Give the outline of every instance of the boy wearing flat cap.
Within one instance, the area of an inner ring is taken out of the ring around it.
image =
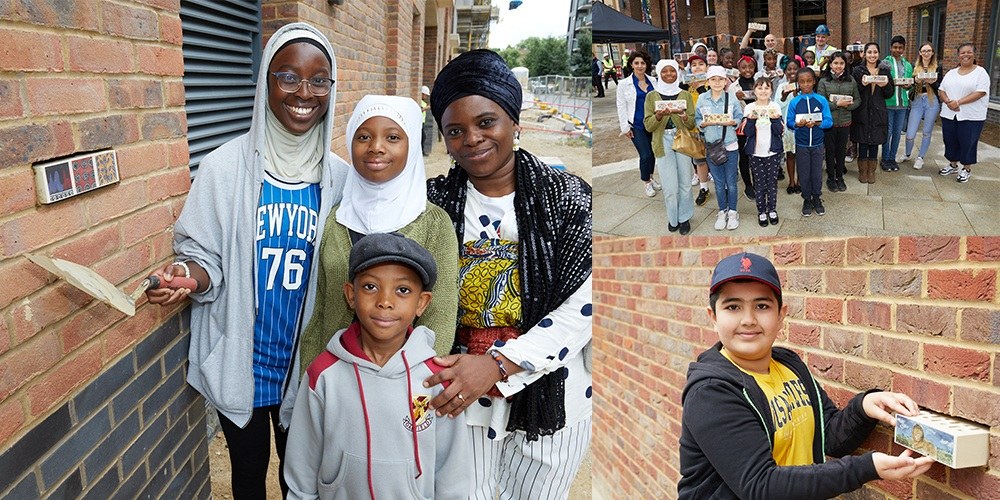
[[[361,498],[466,499],[470,492],[469,462],[472,451],[464,415],[453,418],[439,418],[427,407],[431,399],[446,388],[439,385],[425,389],[421,382],[443,368],[433,362],[434,333],[424,326],[412,327],[414,318],[426,310],[437,275],[435,260],[426,248],[398,233],[364,235],[352,248],[349,260],[349,282],[343,286],[347,301],[355,313],[355,321],[347,328],[336,332],[324,352],[311,363],[302,382],[289,429],[284,471],[289,487],[288,498],[357,499]]]
[[[808,371],[807,365],[792,350],[773,346],[787,312],[777,271],[768,259],[748,252],[727,257],[719,262],[712,276],[708,314],[721,341],[700,355],[690,366],[682,399],[683,404],[680,461],[682,477],[677,486],[680,499],[826,499],[860,488],[866,482],[878,479],[904,479],[918,476],[930,468],[933,459],[912,457],[909,449],[896,457],[879,452],[850,455],[880,421],[892,426],[896,423],[893,414],[916,415],[919,410],[914,400],[903,394],[873,390],[857,394],[844,409],[838,409]]]

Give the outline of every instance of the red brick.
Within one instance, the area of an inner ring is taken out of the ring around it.
[[[149,202],[146,197],[147,189],[145,181],[137,180],[113,185],[100,190],[101,195],[86,199],[89,217],[92,224],[97,224],[120,217],[147,206]]]
[[[792,269],[785,271],[785,278],[782,280],[784,293],[818,293],[822,288],[822,280],[823,274],[821,270],[815,269]]]
[[[78,2],[66,2],[59,0],[35,0],[30,2],[8,2],[0,3],[0,17],[23,21],[38,25],[78,28],[84,30],[95,30],[98,25],[95,8],[81,8]]]
[[[30,31],[7,29],[0,29],[0,40],[4,40],[4,44],[0,44],[0,67],[5,71],[62,71],[63,63],[59,36],[54,34],[35,31]]]
[[[129,247],[107,259],[91,267],[110,282],[118,286],[138,273],[151,267],[152,263],[151,252],[151,245],[147,242],[142,242],[133,246]]]
[[[915,486],[915,498],[920,499],[949,500],[961,500],[963,498],[949,491],[944,486],[917,479]],[[988,497],[980,497],[984,498]]]
[[[95,78],[83,78],[78,76],[71,78],[31,78],[26,80],[28,103],[33,115],[65,114],[100,111],[106,109],[108,104],[105,98],[105,90],[103,81]]]
[[[820,265],[843,266],[845,257],[845,246],[843,240],[834,240],[832,241],[819,241],[807,242],[805,245],[805,260],[807,265]]]
[[[866,390],[874,388],[883,389],[888,389],[891,385],[892,375],[892,371],[888,369],[854,362],[846,359],[844,368],[845,372],[845,382],[859,390]]]
[[[868,275],[867,271],[834,269],[825,271],[826,293],[837,295],[860,296],[866,293]]]
[[[174,46],[169,48],[144,44],[139,44],[137,54],[139,66],[139,70],[144,73],[153,75],[176,76],[183,76],[184,72],[183,55],[180,47]]]
[[[104,116],[83,120],[77,124],[80,140],[80,148],[86,150],[94,150],[110,148],[116,148],[121,145],[136,142],[139,138],[138,120],[134,113]]]
[[[69,69],[73,71],[101,73],[129,73],[135,71],[135,64],[132,44],[125,40],[117,39],[107,39],[79,36],[67,36],[66,41],[69,57]]]
[[[928,270],[928,296],[933,299],[944,299],[989,302],[994,299],[996,292],[996,270],[990,269],[969,270],[955,269],[933,270]]]
[[[141,120],[142,138],[149,140],[156,140],[182,136],[186,131],[186,120],[182,111],[171,112],[155,113],[144,115]]]
[[[946,413],[950,410],[950,401],[951,387],[929,379],[919,378],[897,372],[893,374],[892,383],[892,390],[909,396],[916,401],[923,407],[939,412]]]
[[[173,313],[175,309],[188,306],[188,301],[183,301],[181,305],[176,305],[172,307],[166,307],[147,305],[138,308],[135,316],[119,322],[103,333],[100,338],[104,345],[104,355],[106,360],[116,358],[123,352],[134,347],[136,343],[145,337],[157,326],[161,323],[163,318]]]
[[[0,365],[0,401],[4,400],[36,375],[48,369],[62,358],[59,342],[54,334],[45,334],[38,336],[6,353]]]
[[[942,307],[925,305],[899,304],[896,311],[896,323],[895,330],[899,332],[912,333],[947,338],[956,338],[956,318],[957,310],[952,307]]]
[[[0,127],[0,144],[5,145],[0,150],[0,169],[8,168],[50,158],[55,156],[56,147],[52,127],[47,125],[33,124],[9,126]]]
[[[46,244],[59,240],[83,230],[87,226],[84,215],[79,203],[71,200],[43,207],[33,211],[24,212],[0,224],[0,239],[3,243],[3,251],[4,257],[9,257],[25,251],[32,251]]]
[[[873,333],[868,333],[868,358],[873,360],[904,367],[916,369],[920,367],[919,358],[919,343],[911,340],[902,339],[890,337]]]
[[[104,1],[101,5],[103,32],[112,35],[120,35],[126,38],[130,38],[150,40],[158,38],[159,34],[157,23],[158,17],[154,11],[146,8],[128,6]]]
[[[15,80],[4,80],[0,79],[0,118],[15,118],[22,117],[24,113],[20,91],[20,83]]]
[[[164,150],[164,145],[160,143],[140,142],[119,148],[117,154],[119,170],[122,178],[127,179],[143,176],[152,172],[158,172],[164,170],[168,165],[167,151]],[[168,153],[173,157],[173,150]]]
[[[890,329],[892,325],[891,318],[891,306],[884,302],[860,300],[850,300],[847,305],[848,320],[850,324],[875,327],[886,330]]]
[[[823,347],[828,351],[836,353],[845,354],[861,357],[864,350],[864,334],[861,332],[833,327],[823,327]]]
[[[145,108],[160,108],[163,104],[163,99],[161,82],[157,80],[117,79],[107,80],[111,108],[116,109]]]
[[[0,175],[0,214],[13,214],[34,207],[36,199],[35,191],[34,176],[33,170],[29,169],[17,169],[5,175]]]
[[[913,498],[913,494],[912,494],[914,486],[912,478],[907,480],[877,480],[871,483],[874,486],[890,494],[893,498],[903,500]]]
[[[34,292],[44,286],[48,281],[50,274],[43,268],[24,258],[15,258],[4,261],[0,266],[0,276],[4,276],[4,286],[0,286],[0,309],[4,309],[14,301],[22,298]]]
[[[9,350],[11,346],[11,338],[9,322],[6,314],[0,314],[0,357]]]
[[[189,170],[185,168],[175,168],[158,175],[151,176],[148,180],[148,197],[150,200],[157,201],[187,193],[191,186],[191,182]]]
[[[35,295],[16,304],[11,310],[12,325],[15,342],[19,343],[34,335],[46,327],[64,318],[74,311],[79,309],[93,300],[91,296],[64,281],[60,281],[55,285],[44,290]]]
[[[53,156],[67,156],[78,151],[75,142],[74,134],[72,126],[68,121],[62,120],[50,122],[55,142],[55,151]]]
[[[915,269],[875,269],[871,271],[870,282],[870,286],[872,295],[883,295],[907,297],[920,297],[922,292],[922,271]]]
[[[773,263],[777,266],[781,266],[793,264],[802,264],[802,243],[777,243],[772,247]]]
[[[892,264],[895,260],[895,239],[891,238],[869,238],[852,238],[847,240],[847,262],[849,265],[858,264]]]
[[[997,344],[1000,343],[1000,310],[996,309],[963,309],[961,313],[961,337],[962,341],[989,343]]]
[[[990,374],[990,354],[986,352],[959,347],[925,344],[924,349],[924,371],[965,379],[975,379],[985,382],[989,382]]]
[[[123,239],[125,245],[130,245],[143,240],[150,236],[164,231],[172,226],[175,220],[168,207],[164,206],[159,206],[130,216],[122,221]]]
[[[979,499],[994,499],[1000,497],[1000,477],[996,476],[996,471],[986,471],[980,467],[976,468],[955,469],[951,471],[951,476],[950,485],[967,494]]]
[[[159,37],[161,41],[180,46],[183,40],[181,20],[176,14],[170,13],[159,14],[159,28],[160,32]]]
[[[52,250],[51,256],[71,261],[85,266],[89,266],[109,256],[122,246],[118,225],[111,225],[98,229],[91,229],[81,234],[75,238],[69,239]]]
[[[968,237],[966,244],[966,255],[969,261],[1000,261],[1000,237],[996,236],[988,237]]]
[[[817,325],[803,324],[795,322],[788,322],[788,341],[799,346],[815,347],[819,347],[820,343],[820,329]]]
[[[0,400],[0,444],[7,443],[9,439],[17,433],[25,424],[25,413],[21,398],[9,398],[4,400]]]
[[[126,317],[124,314],[102,303],[96,303],[75,314],[59,327],[58,335],[62,343],[64,353],[71,353],[91,339],[101,334],[114,323]]]
[[[183,106],[185,103],[185,92],[183,83],[180,79],[173,81],[164,81],[163,84],[165,89],[164,92],[166,96],[165,101],[165,106],[172,107]]]
[[[810,352],[807,357],[809,367],[812,373],[827,380],[831,380],[839,382],[843,382],[844,363],[843,359],[825,355],[815,352]]]
[[[938,263],[958,260],[960,256],[960,244],[961,238],[956,236],[913,236],[909,237],[900,237],[899,242],[899,263],[925,263],[929,262]]]
[[[64,363],[41,376],[27,389],[27,393],[30,415],[36,416],[44,413],[67,396],[72,393],[73,389],[80,386],[100,372],[102,365],[101,347],[99,343],[94,343],[90,347],[78,351],[67,357]]]
[[[821,321],[831,323],[842,323],[843,313],[843,299],[838,299],[818,298],[808,297],[805,300],[804,310],[806,319]]]
[[[180,4],[179,0],[137,0],[135,2],[153,7],[158,10],[165,10],[169,14],[173,14],[175,18],[180,10]]]
[[[149,241],[151,246],[152,256],[152,261],[158,263],[162,262],[165,266],[165,259],[174,255],[173,248],[173,231],[166,231],[164,232],[150,237]]]

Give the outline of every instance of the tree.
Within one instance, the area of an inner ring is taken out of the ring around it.
[[[590,29],[581,30],[577,38],[576,48],[572,53],[570,60],[570,66],[573,76],[582,77],[591,76],[592,34]]]
[[[517,47],[513,46],[508,46],[508,47],[497,51],[505,61],[508,67],[513,68],[521,65],[521,55],[520,51]]]
[[[521,64],[529,69],[529,73],[531,77],[550,75],[570,75],[567,57],[566,44],[565,39],[552,37],[544,38],[532,37],[522,41],[518,45],[522,52]]]

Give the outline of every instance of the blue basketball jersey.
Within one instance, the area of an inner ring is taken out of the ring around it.
[[[302,182],[288,182],[266,172],[257,212],[255,241],[257,262],[256,290],[257,314],[255,320],[253,370],[255,388],[254,395],[254,408],[280,404],[282,386],[291,361],[308,281],[314,246],[316,244],[320,195],[319,185]]]

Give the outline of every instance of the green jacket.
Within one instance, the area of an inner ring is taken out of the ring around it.
[[[891,108],[894,107],[901,107],[908,108],[910,105],[910,90],[899,86],[895,86],[894,92],[892,97],[886,99],[886,106]],[[903,75],[897,74],[897,61],[892,55],[885,57],[884,62],[889,65],[891,78],[913,78],[913,67],[911,63],[904,58],[901,58],[904,69]]]
[[[439,356],[450,353],[455,333],[458,315],[458,267],[459,253],[457,240],[449,215],[436,205],[427,201],[427,210],[410,223],[398,231],[425,247],[434,256],[439,276],[433,289],[433,297],[424,314],[414,320],[414,326],[426,326],[436,334],[434,348]],[[339,205],[333,208],[319,245],[320,263],[313,262],[313,266],[319,265],[319,271],[314,314],[302,334],[300,343],[301,371],[305,371],[315,358],[326,349],[327,343],[336,332],[349,326],[354,318],[354,311],[348,306],[343,290],[348,278],[348,264],[350,249],[352,245],[347,227],[336,221],[335,214]]]
[[[695,104],[690,91],[681,90],[676,99],[687,100],[686,121],[682,121],[679,114],[674,114],[663,120],[658,120],[655,115],[655,105],[656,101],[665,99],[657,91],[652,90],[646,95],[643,124],[646,130],[652,134],[652,147],[655,157],[664,157],[663,136],[667,123],[671,122],[675,128],[685,128],[692,131],[695,127]]]
[[[856,81],[852,78],[850,74],[845,72],[842,78],[838,79],[825,76],[820,78],[816,93],[826,98],[829,101],[830,94],[849,95],[853,97],[853,102],[845,108],[830,103],[830,107],[833,120],[833,127],[849,126],[852,122],[852,111],[859,107],[861,103],[861,98]]]

